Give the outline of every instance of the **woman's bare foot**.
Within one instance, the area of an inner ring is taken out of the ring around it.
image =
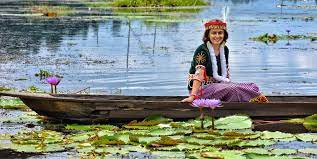
[[[269,101],[266,97],[265,95],[261,94],[260,95],[250,100],[250,102],[257,103],[268,103]]]
[[[194,96],[190,96],[186,98],[181,101],[181,102],[192,103],[194,100]]]

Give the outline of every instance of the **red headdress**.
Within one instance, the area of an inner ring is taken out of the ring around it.
[[[211,29],[222,29],[226,30],[227,28],[227,24],[224,22],[220,20],[216,19],[212,20],[211,20],[205,23],[204,25],[206,30]]]

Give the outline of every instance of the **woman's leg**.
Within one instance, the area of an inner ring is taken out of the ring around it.
[[[212,83],[214,84],[207,85],[204,89],[204,93],[203,97],[205,98],[214,99],[218,99],[222,101],[231,102],[248,102],[252,99],[260,97],[259,98],[262,100],[258,102],[268,102],[268,100],[260,93],[259,88],[256,84],[252,83]]]

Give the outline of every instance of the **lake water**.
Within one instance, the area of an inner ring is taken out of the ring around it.
[[[187,95],[186,83],[186,78],[194,50],[200,45],[203,32],[203,21],[215,18],[222,18],[222,9],[225,5],[230,8],[228,25],[229,37],[227,44],[230,50],[230,65],[232,82],[256,82],[265,94],[289,94],[312,95],[317,93],[317,63],[313,61],[317,58],[317,41],[304,40],[279,41],[273,45],[249,40],[250,37],[258,36],[266,33],[282,35],[287,35],[286,30],[290,30],[290,34],[317,36],[317,16],[316,1],[311,0],[301,1],[261,0],[222,0],[217,1],[210,1],[210,6],[192,13],[185,12],[181,13],[170,13],[154,12],[150,14],[174,16],[177,22],[171,22],[174,20],[153,20],[136,16],[128,18],[125,14],[107,10],[77,7],[75,14],[54,18],[32,15],[20,15],[28,12],[25,7],[12,3],[1,2],[0,15],[0,86],[24,89],[33,85],[48,92],[50,87],[34,75],[42,69],[64,76],[58,88],[60,92],[73,92],[88,87],[92,93],[135,95]],[[129,28],[130,22],[130,43],[128,52]],[[185,20],[177,20],[181,17],[189,17]],[[303,9],[296,6],[309,6]],[[283,3],[283,7],[277,7]]]

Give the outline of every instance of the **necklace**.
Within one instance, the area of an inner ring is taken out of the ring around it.
[[[225,59],[224,50],[224,46],[220,46],[220,50],[219,48],[220,54],[219,52],[220,56],[221,68],[222,75],[221,77],[218,73],[218,69],[216,57],[214,51],[214,50],[211,45],[210,42],[207,42],[207,47],[209,51],[211,59],[212,64],[213,78],[217,80],[218,81],[222,82],[227,82],[231,81],[227,78],[226,79],[227,74],[226,57]]]

